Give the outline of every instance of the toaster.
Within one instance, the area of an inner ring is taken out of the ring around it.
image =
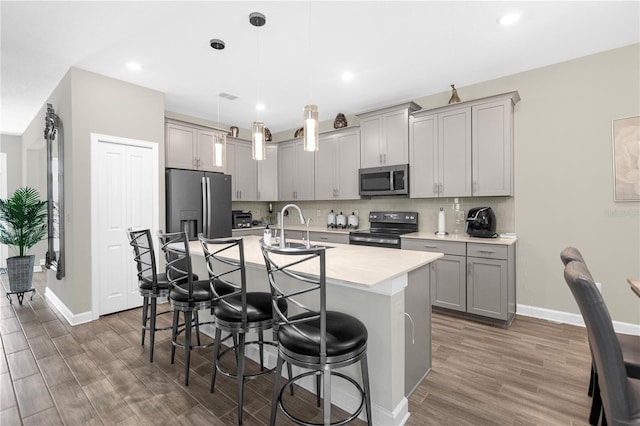
[[[496,229],[496,218],[494,212],[490,207],[476,207],[469,209],[466,220],[466,231],[468,235],[472,237],[491,238],[497,238]]]

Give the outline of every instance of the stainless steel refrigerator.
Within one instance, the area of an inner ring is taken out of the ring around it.
[[[166,169],[166,214],[167,232],[173,232],[186,231],[191,240],[197,239],[198,234],[202,233],[207,238],[231,237],[232,219],[231,185],[232,175],[176,169]]]

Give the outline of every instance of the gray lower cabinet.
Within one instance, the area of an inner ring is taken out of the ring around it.
[[[324,243],[322,242],[332,243],[345,244],[349,244],[349,234],[345,232],[345,233],[328,232],[310,231],[310,240],[313,242]]]
[[[430,271],[431,289],[431,301],[433,305],[449,309],[465,312],[467,304],[466,301],[467,294],[466,283],[466,243],[462,242],[439,241],[433,240],[402,239],[402,249],[444,253],[443,257],[431,263]]]
[[[468,273],[467,286],[467,312],[482,316],[510,322],[515,314],[515,276],[514,245],[507,246],[492,244],[481,244],[467,243],[467,269]]]
[[[459,312],[476,315],[484,318],[498,320],[508,326],[515,315],[515,245],[462,242],[402,238],[402,248],[405,249],[444,253],[444,256],[431,264],[430,280],[431,284],[431,301],[433,306]]]

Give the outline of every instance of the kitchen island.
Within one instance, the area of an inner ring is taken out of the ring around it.
[[[372,417],[374,425],[399,425],[404,423],[409,415],[407,397],[431,368],[431,311],[429,273],[429,264],[443,256],[439,253],[435,253],[338,244],[329,244],[326,252],[327,308],[344,312],[359,318],[368,328],[368,360],[371,385]],[[253,290],[268,291],[267,276],[258,236],[245,236],[244,240],[248,289]],[[344,381],[334,380],[332,386],[332,403],[352,412],[360,404],[360,397]],[[190,247],[194,272],[202,277],[208,276],[199,241],[192,241]],[[361,381],[360,371],[356,365],[343,369],[356,380]],[[276,354],[271,352],[265,356],[267,366],[275,366]],[[300,383],[313,390],[313,381]],[[300,271],[317,276],[317,272],[309,269]],[[257,353],[250,354],[251,358],[257,358]]]

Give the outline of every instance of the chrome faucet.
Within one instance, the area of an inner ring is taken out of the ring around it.
[[[284,216],[284,212],[291,207],[295,208],[298,212],[300,217],[300,224],[305,225],[305,220],[301,210],[297,205],[293,204],[288,204],[283,207],[281,211],[280,233],[280,237],[279,248],[286,248],[285,241]]]

